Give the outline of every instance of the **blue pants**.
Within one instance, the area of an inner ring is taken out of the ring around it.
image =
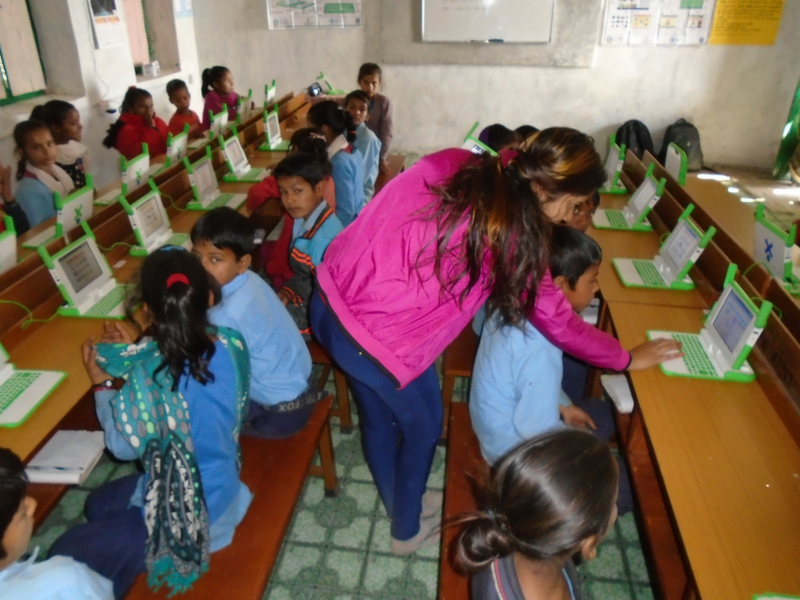
[[[586,389],[589,370],[588,364],[564,352],[562,358],[563,369],[562,384],[562,389],[573,402],[584,397]]]
[[[365,457],[387,512],[392,519],[391,532],[396,540],[407,540],[418,534],[422,499],[430,471],[437,442],[441,435],[443,417],[441,391],[437,374],[433,365],[402,389],[398,389],[390,377],[354,345],[341,329],[336,320],[316,291],[311,300],[311,323],[317,339],[329,352],[337,364],[347,375],[358,406]]]
[[[141,475],[135,474],[108,483],[91,492],[86,502],[85,512],[88,522],[72,528],[56,540],[50,551],[49,556],[64,555],[86,564],[95,571],[112,581],[115,598],[119,600],[125,595],[139,574],[146,571],[145,556],[145,546],[147,538],[147,531],[141,507],[129,507],[129,503]]]

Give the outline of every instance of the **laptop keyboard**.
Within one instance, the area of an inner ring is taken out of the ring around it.
[[[659,287],[665,287],[665,283],[654,263],[650,260],[634,259],[632,262],[643,283],[648,286]]]
[[[7,408],[29,388],[40,376],[41,372],[23,372],[17,371],[4,383],[0,387],[0,414]]]
[[[164,245],[173,246],[182,246],[189,239],[190,235],[183,233],[178,233],[172,235],[165,243]]]
[[[717,372],[713,364],[708,357],[697,335],[693,334],[677,333],[673,333],[671,337],[681,343],[684,361],[690,374],[694,375],[718,377]]]
[[[96,304],[88,311],[86,312],[86,316],[101,316],[109,313],[118,305],[125,300],[128,289],[126,285],[119,285],[112,290],[112,291]]]
[[[238,179],[243,180],[259,180],[265,178],[265,169],[261,168],[251,168],[249,171],[238,177]]]
[[[212,209],[224,206],[235,196],[231,193],[221,193],[218,197],[205,207],[207,209]]]
[[[611,227],[619,229],[629,229],[629,226],[623,215],[622,211],[618,210],[606,210],[605,213],[608,221]]]

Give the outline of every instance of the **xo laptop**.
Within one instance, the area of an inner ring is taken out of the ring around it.
[[[4,216],[5,231],[0,234],[0,274],[4,273],[16,265],[17,261],[17,243],[15,226],[13,220],[10,216]]]
[[[34,249],[42,245],[46,245],[58,238],[66,235],[85,220],[92,216],[94,199],[94,193],[92,175],[86,175],[86,186],[74,191],[62,200],[59,192],[54,192],[53,198],[56,209],[56,223],[23,243],[23,247]]]
[[[164,245],[181,246],[187,249],[191,248],[190,236],[186,234],[178,234],[174,233],[159,191],[152,179],[149,183],[151,190],[141,198],[130,205],[123,196],[119,200],[129,217],[138,245],[131,248],[129,252],[131,256],[146,256]]]
[[[283,140],[280,127],[278,111],[276,109],[271,112],[264,112],[264,125],[266,136],[266,142],[259,146],[259,150],[269,152],[288,151],[290,144],[290,140]]]
[[[268,169],[260,168],[252,168],[250,165],[235,128],[234,127],[233,133],[227,140],[220,137],[220,143],[223,154],[231,172],[223,176],[223,181],[228,182],[257,182],[263,180],[269,173]]]
[[[9,356],[4,347],[0,344],[0,427],[15,427],[21,425],[33,412],[58,386],[65,377],[66,373],[55,371],[23,370],[17,369],[9,360]]]
[[[793,266],[792,259],[792,249],[793,243],[796,238],[797,225],[793,224],[787,233],[766,218],[764,204],[759,204],[756,211],[754,250],[754,258],[766,266],[772,275],[778,279],[792,296],[800,296],[800,266]]]
[[[622,169],[626,153],[626,147],[623,143],[621,147],[617,145],[612,137],[605,165],[606,177],[606,182],[603,188],[599,190],[601,193],[614,194],[628,194],[627,190],[620,180],[620,176]]]
[[[194,199],[188,203],[187,208],[191,210],[210,210],[222,206],[227,206],[237,210],[246,200],[247,194],[222,193],[219,189],[218,183],[214,169],[211,150],[207,147],[206,156],[193,164],[186,159],[184,161],[193,191]]]
[[[652,226],[646,218],[649,212],[658,201],[663,193],[666,183],[663,177],[659,182],[651,175],[656,165],[650,165],[641,185],[632,194],[627,204],[622,210],[604,209],[598,209],[593,216],[592,221],[593,225],[599,229],[631,230],[638,231],[652,231]]]
[[[497,156],[497,153],[488,146],[479,140],[475,135],[480,123],[475,121],[475,123],[468,133],[463,142],[461,148],[469,151],[475,154],[482,154],[487,153],[492,156]]]

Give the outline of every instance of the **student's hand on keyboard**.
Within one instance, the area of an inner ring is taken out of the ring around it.
[[[564,423],[569,426],[578,427],[594,430],[598,430],[595,423],[588,413],[574,405],[567,406],[559,405],[559,412]]]
[[[100,367],[97,362],[97,354],[96,341],[94,335],[84,342],[82,346],[82,355],[85,368],[90,379],[93,385],[98,385],[111,378],[109,374]]]
[[[668,360],[683,356],[680,342],[674,340],[662,339],[658,339],[640,345],[630,350],[631,360],[628,370],[643,370],[659,364]]]
[[[122,323],[106,321],[104,324],[104,331],[100,341],[103,343],[121,343],[129,345],[135,342],[134,338]]]

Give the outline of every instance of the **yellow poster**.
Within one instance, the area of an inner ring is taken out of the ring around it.
[[[709,43],[719,45],[774,45],[779,28],[783,9],[784,0],[718,0],[714,17]]]

